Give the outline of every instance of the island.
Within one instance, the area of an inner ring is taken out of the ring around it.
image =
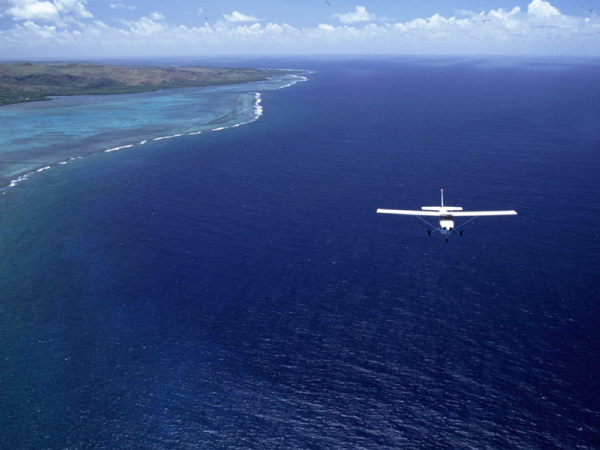
[[[267,80],[270,76],[290,74],[289,71],[265,69],[241,68],[146,66],[127,66],[84,63],[38,63],[20,62],[20,63],[0,63],[0,106],[17,103],[47,100],[59,96],[125,94],[146,92],[177,88],[235,84]]]

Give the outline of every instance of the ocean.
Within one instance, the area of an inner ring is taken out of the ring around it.
[[[404,57],[201,59],[201,63],[308,70],[306,80],[281,89],[289,79],[252,86],[183,90],[118,97],[80,97],[1,108],[0,115],[12,124],[1,137],[0,246],[0,447],[15,449],[483,449],[592,449],[600,447],[600,290],[597,283],[600,270],[600,62],[590,59]],[[428,236],[428,226],[416,218],[376,214],[376,208],[409,209],[438,205],[442,187],[446,203],[472,210],[517,210],[517,217],[481,217],[463,226],[463,237]],[[210,121],[236,111],[225,124]]]

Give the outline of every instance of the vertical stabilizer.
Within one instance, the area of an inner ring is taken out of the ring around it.
[[[441,206],[443,209],[444,204],[443,206],[443,189],[441,189]]]

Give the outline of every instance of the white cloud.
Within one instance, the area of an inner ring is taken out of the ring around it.
[[[456,16],[445,17],[440,14],[399,23],[333,24],[322,23],[308,28],[297,28],[285,23],[271,23],[261,26],[254,17],[246,16],[236,11],[228,17],[236,20],[220,20],[216,23],[193,27],[169,23],[159,12],[132,22],[121,20],[117,26],[110,26],[96,20],[87,21],[75,31],[61,30],[57,22],[44,25],[34,22],[40,19],[30,19],[0,33],[0,55],[29,55],[46,56],[43,51],[50,48],[60,54],[86,55],[92,53],[100,55],[159,55],[249,53],[364,53],[425,54],[575,54],[600,55],[600,16],[578,17],[564,15],[546,1],[532,0],[527,11],[515,6],[512,10],[497,9],[486,12],[459,11]],[[56,10],[62,18],[66,15]]]
[[[245,15],[237,11],[234,11],[231,15],[223,14],[224,19],[228,22],[256,22],[260,20],[253,16],[251,16]]]
[[[21,2],[13,2],[13,6],[6,10],[7,15],[12,16],[14,21],[33,20],[46,21],[48,22],[60,20],[60,15],[56,7],[53,3],[45,1],[41,2],[29,2],[23,1]]]
[[[61,26],[66,26],[67,21],[73,23],[74,18],[81,19],[88,19],[94,17],[85,7],[86,0],[55,0],[51,1],[41,0],[4,0],[0,6],[5,8],[4,13],[12,18],[16,21],[30,21],[53,22]]]
[[[85,19],[89,18],[93,18],[93,16],[90,12],[86,10],[85,6],[86,0],[78,1],[80,0],[54,0],[54,3],[58,11],[62,14],[72,14],[79,18]]]
[[[113,9],[127,9],[131,10],[135,9],[135,6],[128,6],[120,2],[118,3],[114,3],[110,4],[110,8]]]
[[[136,36],[142,36],[146,38],[160,37],[164,32],[168,32],[169,26],[160,22],[162,15],[158,13],[154,13],[149,17],[142,17],[137,21],[132,21],[120,20],[127,28],[126,30],[121,30]]]
[[[23,25],[25,28],[42,37],[46,38],[51,37],[56,34],[56,30],[57,30],[55,26],[39,26],[34,23],[30,21],[26,21]]]
[[[318,24],[317,30],[328,32],[332,32],[335,31],[336,28],[332,25],[328,24]]]
[[[150,16],[150,18],[154,21],[161,21],[165,19],[164,15],[158,12],[153,12]]]
[[[549,18],[554,17],[561,16],[560,11],[548,2],[543,0],[533,0],[528,6],[528,13],[538,18]]]
[[[331,18],[338,18],[342,23],[346,24],[350,24],[359,22],[370,21],[375,21],[375,15],[367,12],[365,6],[357,6],[355,12],[351,12],[344,14],[334,14]]]

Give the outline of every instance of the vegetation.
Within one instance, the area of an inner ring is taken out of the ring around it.
[[[81,63],[47,64],[17,63],[0,63],[0,106],[15,103],[48,100],[53,96],[76,95],[97,95],[135,93],[175,88],[233,84],[265,80],[270,76],[284,74],[289,72],[275,70],[244,68],[178,67],[152,66],[117,66]]]

